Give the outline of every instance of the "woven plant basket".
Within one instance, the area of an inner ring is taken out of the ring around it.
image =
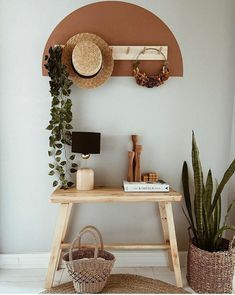
[[[68,272],[72,279],[74,287],[77,293],[96,293],[101,292],[105,285],[110,275],[113,266],[115,261],[115,257],[111,253],[104,251],[103,240],[101,235],[97,228],[91,226],[87,226],[81,230],[78,236],[72,243],[69,252],[63,256],[63,260],[65,261]],[[96,243],[94,249],[81,247],[81,237],[89,232],[93,237]],[[78,241],[78,249],[74,251],[75,245]],[[100,242],[100,250],[97,249]]]
[[[198,293],[232,293],[233,285],[234,264],[233,257],[233,243],[235,239],[235,235],[229,244],[228,240],[223,239],[223,243],[225,247],[226,251],[210,252],[201,249],[195,246],[191,240],[188,253],[187,268],[187,279],[189,284],[192,289]]]

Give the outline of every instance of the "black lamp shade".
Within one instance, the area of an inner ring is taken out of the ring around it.
[[[80,153],[85,155],[90,154],[99,154],[100,152],[100,138],[101,134],[100,133],[88,132],[72,132],[72,152],[75,153]]]

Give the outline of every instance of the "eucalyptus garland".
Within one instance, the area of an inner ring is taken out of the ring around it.
[[[70,79],[65,65],[61,64],[62,48],[58,46],[49,49],[49,56],[45,56],[46,65],[44,65],[48,72],[50,79],[49,83],[50,87],[50,92],[52,99],[50,112],[51,118],[46,129],[50,131],[49,142],[50,150],[49,148],[48,155],[53,159],[49,164],[49,175],[55,177],[56,175],[56,180],[53,181],[53,187],[60,185],[62,189],[67,189],[73,185],[72,174],[77,171],[77,164],[73,162],[75,155],[71,153],[71,143],[72,135],[71,131],[74,127],[71,125],[72,117],[72,102],[69,97],[71,92],[71,87],[73,83]]]

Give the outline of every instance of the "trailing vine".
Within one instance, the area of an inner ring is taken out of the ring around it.
[[[65,65],[61,64],[62,49],[59,45],[54,48],[50,47],[49,52],[49,56],[45,56],[46,65],[44,65],[48,72],[50,79],[49,83],[50,87],[50,92],[52,99],[50,112],[51,118],[46,129],[50,131],[51,133],[49,137],[49,146],[48,155],[53,159],[49,164],[50,170],[48,175],[56,177],[56,180],[53,181],[53,187],[60,185],[62,189],[67,189],[73,185],[72,174],[77,171],[77,164],[73,162],[75,156],[68,147],[71,146],[72,135],[71,131],[74,127],[71,125],[72,117],[72,102],[69,97],[71,92],[71,87],[73,83],[70,79]]]

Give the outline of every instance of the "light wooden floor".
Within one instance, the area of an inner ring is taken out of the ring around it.
[[[0,294],[6,293],[7,294],[14,293],[23,294],[21,293],[30,294],[28,293],[38,294],[43,291],[44,281],[46,273],[46,269],[2,269],[0,272]],[[140,275],[152,278],[161,280],[175,285],[174,273],[166,267],[143,267],[141,268],[114,268],[112,273],[127,273]],[[55,279],[56,284],[60,284],[66,282],[70,280],[67,273],[66,269],[62,269],[57,271]],[[182,272],[184,288],[190,292],[193,293],[193,292],[187,285],[185,277],[185,268],[182,268]]]

